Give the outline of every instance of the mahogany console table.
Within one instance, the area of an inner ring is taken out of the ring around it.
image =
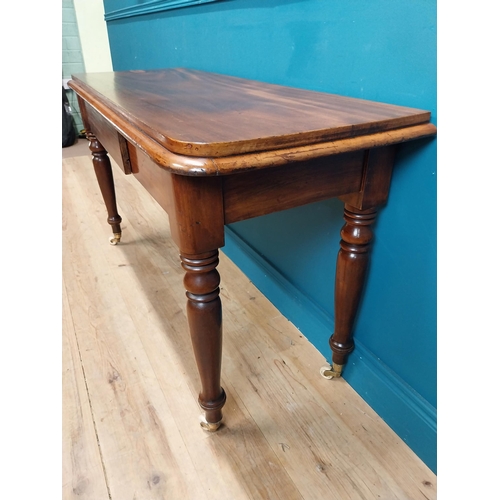
[[[346,203],[335,280],[335,326],[330,341],[333,365],[322,371],[327,378],[340,376],[346,357],[353,349],[352,329],[366,274],[373,224],[377,211],[387,200],[396,144],[436,134],[427,111],[291,88],[187,69],[117,72],[75,75],[69,85],[77,94],[97,178],[108,213],[108,220],[114,234],[110,241],[114,245],[121,239],[120,216],[117,210],[112,170],[107,151],[126,174],[133,174],[168,214],[173,238],[179,248],[187,299],[187,315],[194,352],[202,384],[199,403],[204,412],[202,427],[212,432],[219,427],[226,396],[220,384],[222,341],[222,310],[219,296],[218,249],[224,246],[224,225],[281,210],[334,197]]]

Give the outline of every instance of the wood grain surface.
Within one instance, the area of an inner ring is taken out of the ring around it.
[[[86,91],[88,102],[99,101],[170,151],[187,156],[218,157],[293,147],[361,136],[427,123],[431,117],[428,111],[276,85],[196,70],[177,68],[164,70],[99,73],[74,75],[71,85],[78,91]]]

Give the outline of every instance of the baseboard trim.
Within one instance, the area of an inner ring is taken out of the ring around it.
[[[437,445],[437,410],[424,399],[370,351],[358,341],[355,350],[350,356],[343,375],[345,379],[353,388],[435,474],[437,467],[436,449]],[[322,309],[291,283],[274,267],[237,234],[231,227],[226,227],[226,244],[223,251],[247,276],[258,289],[273,303],[284,316],[294,324],[315,347],[329,360],[332,355],[328,345],[328,339],[333,329],[333,319]]]

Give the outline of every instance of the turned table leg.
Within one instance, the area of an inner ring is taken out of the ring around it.
[[[202,389],[199,398],[199,404],[206,414],[202,418],[201,424],[204,429],[210,431],[216,431],[220,426],[222,419],[222,409],[226,400],[226,395],[220,384],[222,351],[222,309],[219,294],[220,277],[216,267],[219,262],[217,249],[203,254],[195,255],[181,255],[182,266],[186,272],[184,280],[187,299],[187,316],[194,353],[201,380]]]
[[[93,133],[87,131],[87,138],[89,141],[89,147],[92,153],[94,169],[107,211],[108,215],[107,221],[112,226],[113,236],[109,240],[112,245],[119,243],[121,238],[121,229],[120,224],[122,219],[118,213],[117,209],[114,183],[111,165],[107,152]]]
[[[362,293],[369,261],[369,256],[373,234],[371,226],[376,219],[376,209],[360,210],[346,204],[344,212],[344,218],[346,222],[341,231],[340,250],[338,254],[335,284],[335,321],[334,332],[330,339],[329,343],[333,353],[331,369],[322,369],[322,374],[327,378],[340,377],[348,354],[354,349],[354,342],[352,338],[353,327]]]

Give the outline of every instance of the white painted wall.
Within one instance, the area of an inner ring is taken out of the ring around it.
[[[86,72],[98,72],[113,71],[106,24],[104,20],[104,11],[103,0],[74,0],[74,5],[79,29],[80,39]]]

